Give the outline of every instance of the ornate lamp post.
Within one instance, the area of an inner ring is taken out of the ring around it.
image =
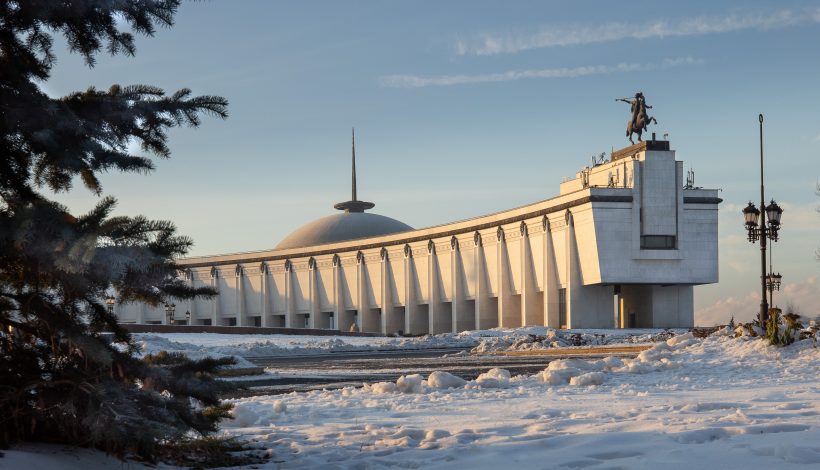
[[[114,297],[112,296],[106,296],[105,301],[107,308],[109,314],[113,315],[114,311],[114,306],[116,301]]]
[[[770,271],[766,279],[766,285],[769,292],[769,301],[770,305],[773,305],[773,290],[779,290],[781,285],[782,277],[779,273],[773,273]]]
[[[761,300],[759,318],[760,326],[765,329],[768,316],[769,303],[767,301],[767,289],[771,298],[775,284],[779,290],[779,284],[782,277],[778,274],[767,273],[766,260],[767,239],[777,242],[779,238],[778,233],[780,226],[780,220],[783,210],[773,199],[767,207],[765,202],[763,168],[763,115],[759,114],[760,138],[760,169],[761,181],[760,185],[761,201],[759,210],[751,201],[742,211],[749,241],[753,243],[760,241],[761,259]]]
[[[176,305],[172,303],[170,304],[166,303],[165,305],[164,303],[164,308],[166,316],[166,324],[171,326],[173,318],[175,310]]]

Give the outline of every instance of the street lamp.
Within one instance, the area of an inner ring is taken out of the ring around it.
[[[768,289],[770,298],[774,289],[779,289],[782,276],[771,272],[767,273],[766,260],[767,239],[776,242],[779,238],[780,221],[783,210],[773,199],[767,207],[765,203],[763,167],[763,115],[759,114],[760,142],[760,182],[761,202],[758,209],[751,201],[742,211],[747,231],[748,240],[753,243],[760,242],[761,258],[761,300],[759,318],[760,326],[765,329],[768,316],[769,303],[766,294]]]
[[[109,295],[105,299],[105,301],[107,308],[109,314],[113,315],[114,311],[114,306],[116,301],[114,297]]]
[[[175,304],[171,303],[172,304],[165,303],[164,308],[166,316],[166,323],[167,325],[171,325],[175,310]]]

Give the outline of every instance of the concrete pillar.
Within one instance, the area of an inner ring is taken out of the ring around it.
[[[520,319],[520,312],[514,311],[510,311],[513,303],[511,297],[511,289],[508,268],[508,254],[504,231],[501,227],[498,227],[497,234],[497,274],[498,284],[498,326],[504,328],[518,327]]]
[[[335,328],[341,331],[346,331],[344,323],[343,314],[345,311],[344,299],[341,282],[341,261],[338,255],[334,255],[333,260],[333,316],[334,314],[333,323],[335,324]]]
[[[263,261],[260,265],[260,295],[261,327],[270,327],[270,319],[271,313],[269,310],[270,301],[269,296],[269,284],[268,267],[266,263]]]
[[[244,270],[241,265],[237,265],[235,271],[235,294],[236,298],[235,302],[236,322],[236,326],[247,326],[244,296],[244,285],[243,278]]]
[[[452,297],[452,332],[457,333],[461,331],[472,329],[473,317],[473,312],[468,311],[465,299],[465,287],[462,282],[463,272],[463,266],[462,253],[460,249],[458,240],[454,235],[451,239],[451,277],[450,277]]]
[[[580,306],[582,293],[582,282],[580,270],[580,263],[573,218],[571,212],[567,210],[566,215],[567,219],[566,240],[567,280],[566,301],[567,323],[567,328],[580,327],[581,322],[581,318],[573,319],[574,307],[578,307],[578,315],[583,315]]]
[[[308,328],[316,328],[317,320],[319,313],[318,281],[318,270],[316,260],[311,257],[308,262],[309,270],[309,307]]]
[[[538,307],[537,288],[533,269],[534,269],[528,229],[526,224],[522,221],[520,228],[521,234],[521,244],[520,248],[521,266],[521,326],[534,325],[541,325],[543,318],[543,312],[540,312]]]
[[[383,334],[388,334],[389,321],[393,315],[392,308],[392,304],[389,293],[388,272],[388,257],[386,249],[382,247],[380,254],[380,269],[381,281],[380,285],[381,289],[380,302],[381,312],[380,319],[380,332]]]
[[[548,217],[545,215],[542,222],[544,229],[543,247],[544,255],[542,270],[543,268],[544,312],[544,325],[553,328],[559,328],[558,293],[558,281],[556,269],[556,265],[555,250],[553,245],[552,230]]]
[[[219,295],[217,295],[212,298],[211,305],[212,303],[211,322],[212,325],[219,325],[219,319],[220,315],[219,302],[220,302]],[[211,280],[211,287],[218,291],[218,280],[219,272],[216,267],[212,267],[210,272]]]
[[[406,245],[404,249],[403,269],[404,271],[404,296],[405,302],[404,311],[404,332],[409,334],[411,331],[411,317],[414,312],[413,306],[415,305],[413,282],[411,278],[412,272],[410,247]]]
[[[285,260],[285,284],[284,288],[285,304],[285,328],[295,328],[300,327],[296,321],[296,313],[293,290],[293,267],[290,260]]]
[[[188,324],[192,324],[196,315],[195,314],[195,303],[194,299],[188,299],[186,303],[187,304],[186,308],[188,315],[186,315],[189,320]],[[194,275],[192,270],[185,271],[186,279],[188,282],[189,287],[194,288]]]
[[[475,292],[475,321],[474,329],[486,329],[496,326],[496,318],[493,318],[494,315],[490,308],[490,304],[489,290],[486,276],[490,275],[488,271],[484,254],[482,238],[479,232],[474,232],[475,256],[475,268],[474,272]]]
[[[403,266],[404,270],[405,286],[405,326],[404,331],[409,334],[415,334],[424,333],[420,327],[420,323],[418,318],[417,297],[415,282],[416,275],[414,259],[413,258],[412,249],[409,245],[405,245],[404,252],[404,262]]]
[[[365,315],[367,315],[369,308],[366,290],[366,278],[364,254],[362,252],[358,252],[357,257],[357,274],[356,297],[356,309],[357,313],[356,317],[356,321],[358,329],[363,332],[365,331]]]
[[[428,243],[427,270],[428,302],[428,333],[431,334],[443,333],[445,331],[437,331],[437,325],[441,320],[437,317],[440,315],[439,308],[440,297],[438,291],[437,262],[435,244],[431,239]]]

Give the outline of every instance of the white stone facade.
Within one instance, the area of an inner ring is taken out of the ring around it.
[[[445,225],[368,238],[297,248],[181,259],[187,280],[197,286],[208,285],[217,288],[220,295],[211,300],[198,300],[177,304],[175,320],[183,320],[190,311],[192,324],[349,329],[354,322],[360,331],[413,334],[455,332],[469,329],[545,325],[558,328],[693,327],[693,285],[718,282],[718,190],[684,187],[682,164],[664,141],[641,143],[614,153],[610,162],[583,169],[572,179],[562,183],[557,197],[518,208]],[[116,311],[122,322],[165,323],[163,310],[140,304],[117,305]]]

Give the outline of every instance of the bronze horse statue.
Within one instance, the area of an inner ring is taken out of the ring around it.
[[[638,136],[638,142],[642,141],[642,134],[647,128],[650,123],[657,124],[657,120],[653,117],[648,116],[647,109],[652,109],[652,106],[646,105],[644,96],[641,92],[637,92],[634,99],[628,99],[624,98],[616,99],[616,101],[621,101],[631,104],[632,118],[627,126],[626,135],[632,144],[636,143],[632,140],[632,134],[636,133]]]

